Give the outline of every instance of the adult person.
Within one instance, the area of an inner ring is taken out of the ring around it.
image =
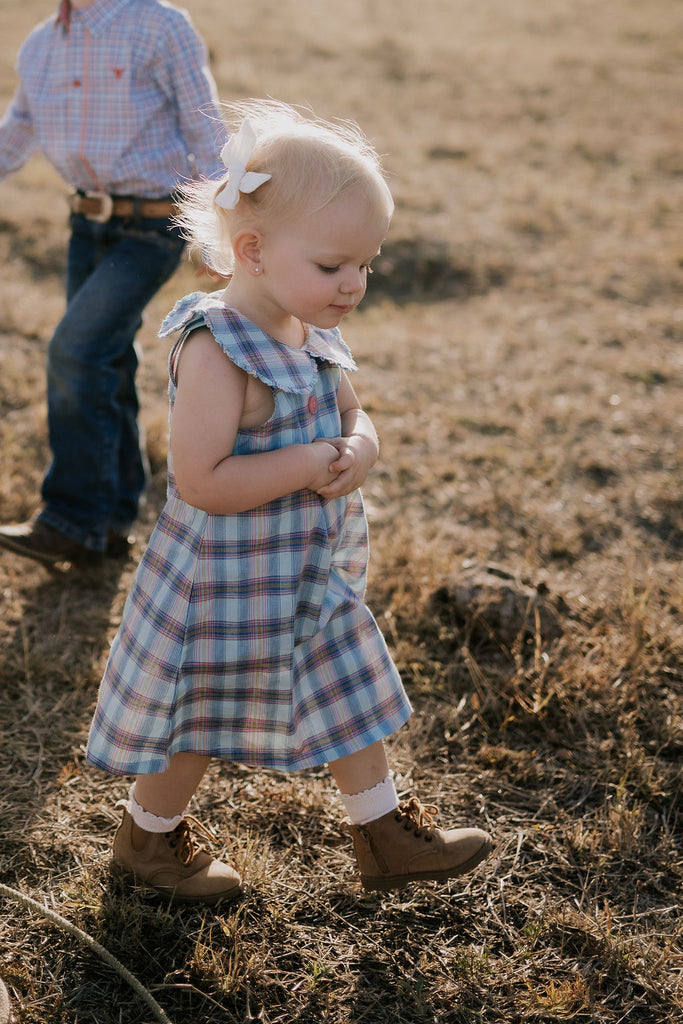
[[[215,83],[208,68],[207,49],[185,12],[161,0],[61,0],[57,13],[35,27],[21,47],[17,62],[20,84],[0,124],[0,179],[19,169],[34,152],[42,151],[71,189],[65,313],[49,344],[47,359],[48,432],[52,459],[42,484],[42,506],[28,522],[0,527],[0,547],[45,563],[99,564],[106,556],[125,556],[146,479],[146,457],[141,449],[135,379],[138,362],[134,343],[145,306],[176,269],[185,244],[172,220],[174,190],[180,181],[221,172],[218,155],[224,136]]]

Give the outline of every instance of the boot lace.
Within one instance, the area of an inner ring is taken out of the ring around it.
[[[413,830],[416,837],[420,837],[424,831],[426,841],[432,840],[439,811],[435,805],[422,804],[416,797],[412,797],[407,801],[399,803],[396,816],[398,821],[403,821],[405,830]]]
[[[197,854],[205,849],[201,844],[200,839],[202,838],[212,843],[214,838],[204,825],[192,816],[187,815],[169,835],[169,845],[175,852],[176,856],[182,865],[186,867],[192,862]]]

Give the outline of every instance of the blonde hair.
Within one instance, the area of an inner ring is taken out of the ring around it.
[[[275,101],[251,100],[225,106],[227,127],[235,132],[247,117],[256,129],[257,140],[246,170],[271,175],[270,179],[250,194],[240,193],[236,207],[228,211],[214,202],[229,181],[227,173],[219,182],[207,179],[189,183],[180,189],[179,212],[175,219],[192,248],[201,250],[204,261],[218,273],[231,273],[233,266],[231,239],[247,223],[263,229],[273,223],[293,220],[304,211],[314,212],[326,206],[337,197],[353,189],[360,189],[371,207],[390,217],[393,211],[393,201],[376,151],[358,126],[352,122],[328,122],[304,115],[294,108]]]

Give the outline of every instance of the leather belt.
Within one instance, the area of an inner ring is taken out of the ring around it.
[[[69,195],[69,205],[72,213],[81,214],[95,222],[106,223],[113,217],[118,217],[136,220],[143,219],[167,218],[176,213],[176,204],[170,199],[153,200],[112,196],[105,193],[96,192],[76,193]]]

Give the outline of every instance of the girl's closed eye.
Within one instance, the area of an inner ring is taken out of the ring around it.
[[[327,274],[331,275],[337,272],[342,268],[338,265],[332,266],[322,264],[318,264],[318,269]],[[366,264],[361,264],[359,268],[361,271],[365,271],[369,274],[374,273],[370,263]]]

